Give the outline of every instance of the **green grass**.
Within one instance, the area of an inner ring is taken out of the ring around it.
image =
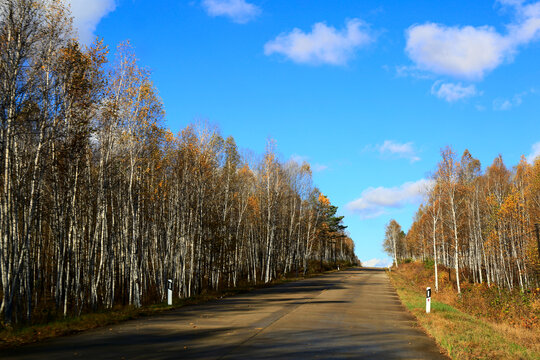
[[[419,324],[434,338],[440,346],[446,350],[452,359],[540,359],[540,354],[533,349],[528,348],[509,339],[504,332],[487,322],[465,313],[447,304],[434,300],[437,295],[433,292],[432,301],[432,309],[430,314],[425,314],[425,299],[424,294],[419,292],[409,283],[397,273],[393,272],[389,275],[405,307],[418,319]]]

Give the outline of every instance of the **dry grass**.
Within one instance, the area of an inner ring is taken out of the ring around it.
[[[515,343],[520,344],[530,349],[539,354],[540,354],[540,330],[537,328],[529,329],[525,329],[502,323],[491,323],[491,326],[498,332],[502,334],[505,338],[510,340]]]
[[[529,326],[529,323],[516,323],[512,320],[520,316],[533,317],[535,309],[534,303],[526,309],[508,310],[502,313],[507,317],[499,315],[500,309],[508,309],[507,303],[489,307],[493,297],[492,288],[489,293],[484,292],[485,296],[473,303],[463,304],[468,295],[457,297],[449,281],[443,282],[439,293],[432,292],[432,311],[429,315],[425,313],[425,286],[434,286],[429,280],[430,269],[425,269],[423,264],[406,264],[390,274],[391,279],[402,301],[412,314],[416,316],[420,324],[448,353],[453,359],[540,359],[540,329],[536,326]],[[494,311],[499,314],[494,321],[488,320],[488,314]],[[473,294],[475,298],[481,297],[482,291],[475,290]]]
[[[131,306],[119,307],[113,310],[84,314],[78,317],[68,317],[45,324],[41,324],[12,328],[6,327],[0,331],[0,349],[20,346],[25,344],[37,342],[47,339],[77,333],[86,330],[109,325],[115,324],[120,322],[154,314],[192,304],[202,303],[216,298],[218,294],[207,294],[186,299],[176,300],[171,307],[163,303],[137,308]]]

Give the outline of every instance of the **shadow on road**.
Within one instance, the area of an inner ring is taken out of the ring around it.
[[[159,315],[127,322],[108,328],[97,329],[76,335],[7,351],[0,357],[8,359],[121,359],[276,359],[280,358],[297,359],[327,358],[382,359],[406,358],[431,359],[442,358],[432,340],[412,325],[415,321],[403,308],[381,268],[362,268],[333,273],[319,277],[257,290],[245,294],[208,302],[203,305],[189,306]]]

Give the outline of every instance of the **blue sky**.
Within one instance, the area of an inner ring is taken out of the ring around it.
[[[205,120],[219,126],[224,136],[233,135],[239,146],[263,153],[268,136],[275,140],[282,159],[308,160],[313,166],[315,183],[339,208],[356,246],[357,255],[365,263],[383,265],[389,260],[382,250],[385,224],[394,217],[407,231],[432,171],[439,160],[439,150],[449,144],[460,155],[466,148],[487,167],[499,153],[509,167],[516,165],[522,154],[531,158],[540,154],[540,2],[513,0],[441,1],[425,0],[421,1],[223,0],[182,1],[174,0],[70,0],[81,41],[88,43],[97,34],[112,48],[129,38],[143,65],[150,69],[165,106],[167,126],[176,132],[195,120]]]

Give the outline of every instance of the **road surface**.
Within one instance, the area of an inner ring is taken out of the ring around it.
[[[243,359],[447,359],[439,351],[434,341],[418,329],[412,316],[407,313],[383,270],[366,268],[347,270],[301,281],[258,290],[246,294],[213,301],[202,305],[190,306],[155,316],[130,321],[119,324],[12,350],[4,350],[0,358],[5,359]]]

